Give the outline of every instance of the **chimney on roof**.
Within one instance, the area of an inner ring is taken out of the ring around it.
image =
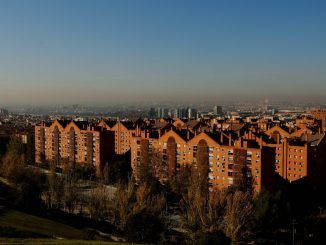
[[[224,138],[222,130],[220,132],[220,138],[221,144],[223,144]]]
[[[230,132],[229,135],[229,146],[232,146],[232,136]]]
[[[190,137],[190,133],[188,129],[187,130],[187,139],[188,141]]]
[[[149,130],[146,130],[146,138],[149,138]]]

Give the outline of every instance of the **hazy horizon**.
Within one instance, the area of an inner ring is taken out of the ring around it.
[[[186,101],[222,101],[254,99],[281,99],[315,101],[325,101],[326,85],[326,33],[324,29],[326,21],[326,2],[322,1],[135,1],[84,1],[80,0],[62,1],[24,1],[13,0],[0,2],[0,104],[41,104],[135,102]]]

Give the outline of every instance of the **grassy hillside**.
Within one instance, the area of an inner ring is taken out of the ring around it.
[[[19,231],[26,232],[30,234],[35,234],[32,236],[47,237],[60,237],[70,239],[83,239],[84,235],[83,231],[74,228],[70,226],[47,219],[35,216],[20,211],[14,210],[0,205],[0,227],[10,227],[15,229]]]
[[[119,245],[128,244],[126,243],[106,242],[100,241],[95,241],[75,240],[64,240],[44,239],[6,239],[0,238],[0,245],[9,244],[14,244],[21,245],[19,244],[36,245],[89,245]]]
[[[109,245],[126,244],[128,243],[123,243],[100,241],[94,241],[84,240],[86,232],[85,230],[79,229],[57,222],[47,219],[35,216],[19,211],[2,206],[0,208],[0,245],[5,244],[32,244],[67,245],[80,244]],[[5,238],[1,236],[7,236],[5,234],[10,237],[16,237],[14,238]],[[23,238],[25,237],[35,237],[33,238]]]

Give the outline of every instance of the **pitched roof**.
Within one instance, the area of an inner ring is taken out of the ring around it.
[[[69,120],[55,120],[64,128],[71,122]]]
[[[136,128],[135,124],[131,121],[121,121],[119,122],[129,130],[135,129]]]
[[[179,138],[181,141],[186,142],[186,140],[173,130],[169,130],[160,137],[159,140],[168,140],[168,138],[172,136],[172,137]]]
[[[200,122],[196,120],[191,120],[187,122],[186,125],[191,129],[193,129],[201,123],[202,122]]]
[[[111,128],[118,122],[115,120],[103,120],[108,127]]]
[[[206,132],[201,132],[201,133],[197,135],[190,140],[190,143],[194,143],[198,142],[197,143],[202,139],[206,140],[207,144],[210,146],[215,146],[219,145],[218,139],[211,134],[210,134]]]
[[[167,122],[163,122],[159,121],[155,123],[152,128],[155,129],[161,129],[166,127],[170,124]]]
[[[304,141],[308,142],[309,143],[314,146],[317,146],[325,136],[325,133],[317,133],[315,134],[305,134],[301,136],[301,140]]]
[[[90,124],[86,121],[74,121],[75,125],[81,130],[84,130],[88,128],[86,127]]]
[[[194,136],[194,134],[190,131],[186,129],[180,129],[182,130],[175,129],[177,130],[174,130],[176,134],[177,134],[186,141],[187,141],[191,140]]]

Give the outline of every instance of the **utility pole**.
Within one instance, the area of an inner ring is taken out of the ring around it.
[[[295,225],[297,224],[295,219],[293,219],[292,222],[292,244],[295,245]]]

